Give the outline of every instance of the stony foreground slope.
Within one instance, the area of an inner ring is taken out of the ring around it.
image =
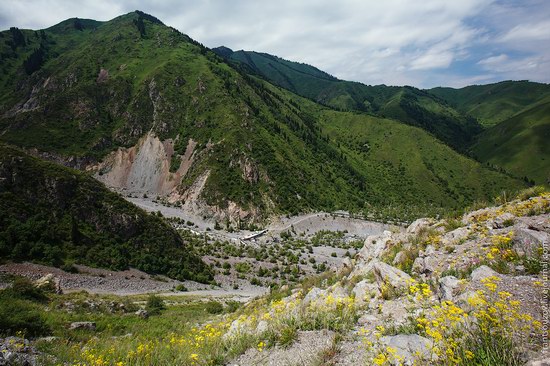
[[[397,364],[444,365],[458,364],[519,365],[541,356],[540,349],[549,340],[543,336],[543,312],[548,310],[548,283],[541,272],[548,258],[544,249],[550,242],[550,194],[540,196],[467,213],[460,221],[419,220],[410,225],[405,233],[394,234],[390,232],[368,238],[363,249],[357,256],[354,264],[340,280],[320,282],[321,287],[303,287],[293,291],[293,295],[253,310],[259,320],[242,319],[231,322],[229,333],[250,332],[275,348],[250,350],[236,360],[236,364],[292,365],[292,361],[280,361],[281,343],[289,326],[297,330],[296,343],[287,352],[298,352],[307,342],[304,337],[317,337],[317,347],[296,354],[303,357],[303,364],[366,365],[393,365]],[[274,341],[270,332],[275,332],[279,338]]]
[[[139,331],[133,336],[115,336],[103,323],[101,332],[82,332],[75,338],[36,342],[56,357],[44,364],[56,364],[62,361],[79,365],[297,365],[526,365],[545,365],[543,347],[546,342],[544,313],[547,309],[548,281],[543,271],[548,262],[547,246],[550,238],[550,194],[533,192],[519,199],[471,212],[459,218],[443,220],[419,219],[403,231],[370,236],[362,249],[341,273],[327,272],[294,288],[283,287],[266,297],[254,300],[235,312],[230,301],[207,311],[216,313],[227,310],[229,314],[206,318],[198,314],[187,323],[181,323],[181,311],[196,306],[189,299],[172,301],[166,316],[145,321],[129,315],[108,318],[114,324],[123,319]],[[69,319],[99,319],[97,313],[84,307],[73,316],[67,307],[80,309],[79,300],[73,297],[55,310]],[[96,297],[90,301],[98,306],[110,306],[106,301]],[[171,326],[160,325],[170,319]]]

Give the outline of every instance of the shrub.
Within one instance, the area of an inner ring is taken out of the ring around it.
[[[210,314],[218,314],[222,313],[224,309],[222,304],[216,301],[209,301],[206,305],[205,307],[206,311]]]
[[[241,307],[241,303],[237,301],[231,300],[230,300],[226,302],[226,307],[225,311],[228,313],[232,313],[236,311]]]
[[[64,263],[60,268],[64,271],[70,273],[79,273],[79,271],[77,267],[75,267],[73,263]]]
[[[186,292],[189,290],[182,284],[180,284],[175,287],[176,292],[177,291]]]
[[[34,337],[48,334],[50,330],[40,312],[40,309],[35,305],[27,301],[21,299],[1,297],[0,300],[0,334],[8,336],[11,335],[15,335],[19,332],[23,333],[26,336]]]
[[[248,273],[250,270],[250,266],[248,263],[244,262],[240,263],[236,263],[235,266],[234,265],[236,271],[240,273]]]
[[[12,286],[0,292],[0,297],[8,300],[11,298],[15,298],[24,300],[37,301],[43,301],[47,299],[44,291],[34,286],[34,285],[29,279],[22,277],[18,277],[13,281]]]
[[[147,301],[146,308],[150,315],[157,315],[161,313],[162,311],[166,309],[166,307],[163,299],[158,296],[154,295],[150,295]]]
[[[290,346],[295,340],[297,335],[297,331],[296,328],[290,326],[286,326],[281,330],[279,338],[279,344],[284,348],[286,348]]]

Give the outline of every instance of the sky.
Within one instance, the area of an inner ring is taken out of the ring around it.
[[[425,88],[440,86],[460,87],[473,84],[483,84],[505,80],[527,80],[550,83],[550,0],[280,0],[274,1],[252,0],[117,0],[92,0],[88,1],[68,0],[1,0],[0,5],[0,29],[7,29],[11,26],[34,29],[46,28],[68,18],[74,17],[107,20],[137,9],[148,13],[211,48],[223,45],[234,50],[247,50],[270,53],[289,60],[310,64],[341,79],[357,81],[367,84],[410,85]]]

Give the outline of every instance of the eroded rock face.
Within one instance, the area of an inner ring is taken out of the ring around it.
[[[228,220],[233,223],[240,221],[254,220],[261,216],[259,210],[253,207],[246,210],[234,202],[228,201],[225,208],[207,205],[201,196],[210,175],[210,170],[204,170],[187,189],[182,189],[181,183],[197,158],[196,148],[197,144],[194,140],[189,139],[185,153],[176,157],[180,161],[178,169],[171,173],[170,168],[175,154],[174,147],[175,142],[170,139],[162,141],[153,133],[149,132],[139,140],[137,144],[130,148],[121,148],[107,156],[102,163],[87,168],[96,171],[95,178],[111,188],[128,194],[143,195],[151,198],[162,197],[170,203],[178,203],[183,210],[199,216],[206,216],[222,221]],[[257,169],[252,169],[250,164],[242,166],[246,179],[253,179]]]
[[[193,140],[189,140],[186,151],[177,170],[173,173],[170,172],[170,166],[174,150],[174,142],[170,140],[162,141],[152,133],[148,133],[133,147],[125,149],[119,149],[108,156],[97,168],[96,178],[112,188],[138,194],[146,194],[154,196],[169,196],[175,193],[178,186],[192,164],[193,160],[193,154],[196,144]]]

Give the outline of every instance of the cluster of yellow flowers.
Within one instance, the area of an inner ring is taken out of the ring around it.
[[[151,364],[153,360],[172,359],[173,360],[177,359],[181,364],[198,365],[213,353],[213,349],[220,346],[220,340],[223,334],[227,331],[229,324],[226,322],[221,322],[214,324],[207,324],[199,328],[193,328],[180,334],[173,333],[164,338],[158,339],[153,341],[139,342],[130,348],[122,349],[118,349],[113,346],[107,350],[101,348],[95,345],[96,339],[90,340],[80,351],[78,359],[74,360],[73,365],[78,366],[103,366],[112,365],[116,366],[135,365],[147,365]]]
[[[520,217],[529,215],[546,213],[550,212],[550,192],[545,192],[536,197],[533,197],[527,200],[521,201],[515,201],[509,202],[500,206],[495,210],[484,210],[474,215],[470,219],[473,225],[473,229],[478,232],[485,233],[487,232],[487,228],[484,224],[488,221],[493,219],[506,213],[510,213],[515,216]]]
[[[539,197],[534,197],[528,200],[507,204],[503,209],[504,211],[509,212],[517,216],[524,216],[532,214],[537,214],[546,213],[550,212],[550,192],[545,192],[538,196]]]
[[[513,299],[511,293],[504,291],[497,291],[500,278],[492,276],[481,280],[488,291],[477,291],[476,295],[472,297],[468,300],[469,304],[474,307],[473,315],[477,318],[479,327],[485,332],[500,332],[510,336],[520,333],[525,334],[536,333],[540,331],[542,324],[538,321],[533,319],[531,315],[520,312],[520,301]]]
[[[467,302],[473,309],[469,314],[451,301],[443,301],[441,305],[435,306],[425,315],[417,318],[417,326],[433,343],[433,352],[440,360],[444,360],[449,364],[462,364],[465,360],[474,358],[472,350],[466,349],[464,342],[465,337],[471,337],[477,333],[477,337],[492,339],[497,335],[510,340],[519,335],[528,336],[541,331],[541,323],[528,314],[520,312],[520,302],[513,299],[511,293],[504,291],[497,291],[500,278],[493,276],[481,280],[486,290],[478,290],[475,296],[471,297]]]
[[[452,364],[460,364],[461,359],[459,350],[461,346],[461,340],[464,335],[464,327],[469,315],[451,301],[445,301],[438,305],[434,306],[428,314],[417,318],[417,328],[432,340],[432,353],[439,358],[445,357]]]
[[[409,288],[409,294],[413,298],[420,301],[425,300],[429,300],[433,294],[431,290],[429,285],[425,283],[418,283],[416,280],[412,279],[408,281],[410,285]]]
[[[428,236],[424,242],[425,246],[432,245],[435,247],[438,247],[441,243],[441,235],[439,234],[432,234]]]
[[[402,365],[404,358],[396,353],[396,349],[388,346],[377,352],[375,356],[373,357],[372,362],[375,365]]]
[[[528,314],[520,312],[520,302],[514,299],[509,292],[498,290],[499,277],[492,276],[481,280],[485,289],[477,291],[475,295],[468,300],[469,309],[467,311],[451,301],[439,302],[433,298],[429,285],[411,280],[409,290],[409,299],[415,301],[415,306],[421,305],[424,309],[413,319],[419,333],[427,338],[432,342],[428,353],[416,353],[415,365],[431,364],[435,358],[438,363],[446,365],[458,365],[466,363],[476,357],[475,350],[467,348],[478,343],[485,339],[494,339],[498,337],[505,339],[511,339],[523,337],[521,341],[525,342],[527,338],[532,337],[536,338],[541,331],[541,323]],[[385,347],[379,340],[386,330],[381,324],[373,331],[362,329],[358,332],[362,337],[369,355],[368,360],[370,364],[381,365],[401,365],[402,361],[395,353]]]
[[[495,218],[505,213],[510,213],[518,217],[536,214],[546,213],[550,212],[550,192],[545,192],[536,197],[521,201],[512,201],[498,207],[497,211],[484,211],[474,217],[473,218],[474,222],[482,223]]]
[[[517,258],[517,253],[513,250],[511,246],[513,234],[514,234],[512,230],[505,235],[495,235],[491,236],[491,240],[492,244],[487,250],[486,257],[489,260],[498,260],[511,261]]]

